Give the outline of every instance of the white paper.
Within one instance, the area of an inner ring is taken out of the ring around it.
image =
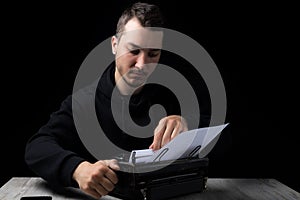
[[[135,154],[135,163],[140,163],[145,162],[145,163],[177,159],[182,158],[198,156],[201,158],[205,157],[213,148],[217,141],[222,131],[229,123],[217,126],[195,129],[180,133],[180,134],[159,150],[155,151],[151,149],[136,150],[132,151],[130,157],[129,162],[132,162],[133,154]]]
[[[133,162],[132,159],[134,152],[135,154],[135,160],[136,158],[135,163],[137,163],[146,162],[149,158],[151,156],[155,153],[154,152],[152,149],[145,149],[141,150],[136,150],[131,152],[130,159],[129,157],[130,162]]]

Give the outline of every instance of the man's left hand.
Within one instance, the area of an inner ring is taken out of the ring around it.
[[[171,115],[166,117],[165,117],[160,120],[158,126],[155,128],[154,133],[154,138],[153,142],[150,146],[149,148],[154,150],[158,150],[170,141],[180,133],[188,130],[188,128],[186,120],[182,117],[178,115]]]

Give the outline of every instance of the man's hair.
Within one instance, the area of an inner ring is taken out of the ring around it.
[[[164,20],[161,12],[158,6],[152,4],[137,2],[138,3],[134,3],[131,7],[129,7],[125,10],[124,11],[119,19],[117,26],[116,33],[120,33],[124,31],[124,28],[128,21],[135,17],[139,20],[140,24],[144,27],[163,27],[164,23]]]

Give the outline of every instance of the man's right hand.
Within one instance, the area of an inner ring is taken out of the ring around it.
[[[79,187],[82,191],[95,198],[98,199],[107,194],[114,189],[115,185],[118,181],[117,174],[113,171],[115,170],[119,170],[119,167],[116,160],[114,159],[112,160],[101,160],[93,164],[90,163],[86,161],[83,162],[78,165],[73,174],[73,179],[78,182]]]

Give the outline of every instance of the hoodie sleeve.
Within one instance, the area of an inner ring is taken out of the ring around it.
[[[73,172],[79,164],[88,158],[92,158],[80,140],[75,127],[72,112],[72,98],[70,95],[61,105],[59,110],[51,114],[49,121],[43,126],[27,142],[25,150],[25,161],[30,169],[36,174],[55,186],[69,186],[78,187],[77,183],[72,178]]]

